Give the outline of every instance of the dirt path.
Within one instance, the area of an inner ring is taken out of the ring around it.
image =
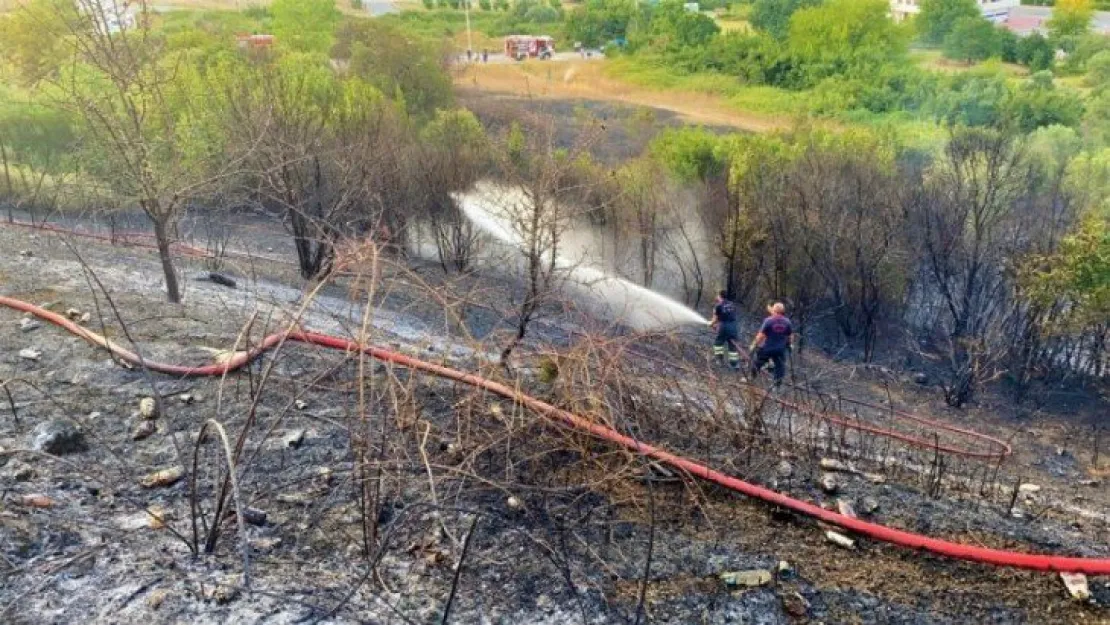
[[[547,99],[582,99],[606,101],[658,108],[673,112],[692,123],[731,127],[752,132],[765,132],[789,128],[792,124],[789,119],[738,111],[719,96],[688,91],[660,91],[633,85],[608,76],[604,70],[604,64],[596,61],[572,60],[568,61],[475,65],[463,69],[456,77],[456,85],[461,89]]]

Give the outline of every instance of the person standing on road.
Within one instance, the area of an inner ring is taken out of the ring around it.
[[[482,58],[482,62],[483,64],[488,63],[488,50],[483,48],[481,58]]]
[[[724,289],[718,292],[712,318],[709,324],[711,328],[717,331],[717,335],[713,347],[714,358],[716,362],[722,363],[727,352],[729,366],[734,370],[739,370],[740,366],[739,343],[739,336],[736,309],[734,303],[727,299],[727,293]]]
[[[774,372],[774,383],[776,387],[780,386],[786,371],[785,361],[788,350],[790,350],[794,335],[791,322],[785,315],[785,305],[779,301],[768,307],[769,316],[765,319],[748,350],[753,353],[751,376],[755,378],[768,361],[773,362]]]

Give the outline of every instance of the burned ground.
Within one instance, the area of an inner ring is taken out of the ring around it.
[[[670,472],[469,387],[334,351],[291,343],[227,378],[178,379],[121,367],[102,351],[51,325],[23,331],[19,313],[0,309],[0,372],[16,410],[0,396],[0,470],[4,485],[0,530],[0,621],[18,623],[116,622],[121,623],[613,623],[1096,623],[1110,620],[1107,579],[1091,578],[1092,602],[1071,601],[1056,576],[958,563],[860,539],[852,552],[832,545],[816,523]],[[72,249],[57,237],[0,228],[0,294],[90,315],[87,326],[123,343],[137,342],[144,357],[169,362],[209,362],[215,350],[241,349],[296,320],[310,329],[363,338],[454,367],[504,379],[539,397],[734,474],[824,505],[874,499],[877,522],[976,545],[1108,558],[1106,482],[1099,482],[1085,422],[1043,413],[1018,420],[1004,410],[944,411],[936,394],[892,372],[846,366],[813,356],[804,373],[847,395],[889,401],[1009,440],[1016,454],[1001,465],[952,459],[810,425],[784,435],[785,413],[758,405],[733,379],[706,373],[688,338],[574,335],[569,328],[591,322],[579,317],[549,316],[510,375],[487,360],[502,338],[502,305],[514,288],[505,276],[444,277],[435,267],[387,268],[374,292],[367,332],[360,332],[368,283],[346,279],[306,296],[287,268],[271,263],[226,268],[240,283],[235,290],[191,279],[184,307],[162,303],[154,257],[143,251],[81,241]],[[59,456],[29,451],[36,426],[60,420],[73,421],[85,436],[87,450]],[[218,435],[195,441],[210,418],[225,427],[231,446],[244,442],[236,464],[238,507],[228,487],[218,534],[207,541],[227,463]],[[752,569],[772,571],[770,583],[752,588],[727,588],[719,574]],[[159,397],[156,433],[133,441],[143,397]],[[860,471],[839,474],[836,494],[820,487],[822,457],[850,462]],[[167,486],[143,487],[143,478],[172,466],[185,468],[184,477]],[[199,532],[194,539],[190,483],[196,477]],[[628,350],[650,346],[662,361],[628,358]],[[1011,495],[1018,483],[1036,484],[1040,490]],[[39,508],[31,495],[45,495],[53,505]],[[206,268],[198,263],[184,269],[190,279]],[[19,355],[28,347],[42,353],[34,360]],[[240,528],[234,509],[247,511]]]

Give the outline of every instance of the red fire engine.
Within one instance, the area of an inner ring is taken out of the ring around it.
[[[505,38],[505,55],[519,61],[528,58],[551,59],[555,51],[553,38],[549,36],[512,35]]]

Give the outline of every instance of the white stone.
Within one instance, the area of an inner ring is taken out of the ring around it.
[[[825,536],[828,541],[846,549],[855,549],[855,541],[839,533],[831,531],[826,531]]]
[[[20,350],[19,357],[23,359],[35,361],[39,360],[42,354],[42,351],[32,348],[27,348]]]
[[[1087,578],[1084,574],[1078,573],[1065,573],[1061,572],[1060,576],[1071,598],[1078,601],[1086,601],[1090,599],[1090,591]]]
[[[722,573],[720,577],[726,585],[736,587],[740,586],[747,587],[756,587],[765,585],[771,582],[773,577],[771,572],[767,570],[760,569],[756,570],[748,570]]]
[[[139,415],[142,419],[147,420],[158,418],[158,409],[157,402],[151,397],[143,397],[139,403]]]
[[[840,498],[837,501],[838,512],[842,515],[854,518],[857,517],[852,501],[844,498]]]
[[[839,460],[831,458],[822,458],[819,464],[820,468],[827,471],[854,473],[856,470],[850,465]]]
[[[303,443],[306,433],[304,429],[299,429],[288,432],[283,438],[283,446],[289,448],[299,448]]]

